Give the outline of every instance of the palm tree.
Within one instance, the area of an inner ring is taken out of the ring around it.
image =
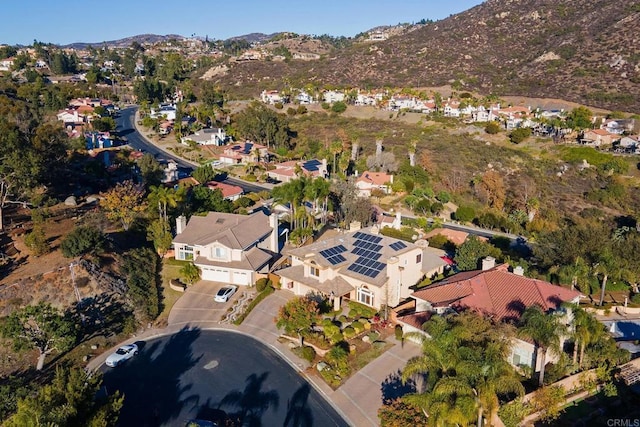
[[[560,338],[566,331],[566,326],[560,322],[560,317],[554,314],[546,315],[539,306],[534,305],[526,308],[520,320],[521,324],[518,332],[521,336],[532,339],[538,349],[538,355],[541,365],[538,382],[541,387],[543,385],[546,361],[546,354],[549,349],[558,353],[561,351],[560,344]]]
[[[616,271],[617,266],[616,259],[613,253],[609,247],[605,247],[598,256],[598,262],[594,266],[594,273],[602,275],[601,290],[601,294],[600,298],[599,305],[602,306],[604,302],[607,281],[609,276],[612,272]]]
[[[160,218],[168,222],[167,208],[170,207],[175,208],[182,198],[180,193],[174,189],[163,186],[151,186],[151,191],[147,198],[150,204],[157,204]]]
[[[322,210],[322,223],[324,224],[326,220],[327,199],[330,193],[330,182],[323,178],[319,177],[307,182],[305,189],[305,197],[309,200],[313,202],[314,214],[318,209],[319,200],[324,199]]]

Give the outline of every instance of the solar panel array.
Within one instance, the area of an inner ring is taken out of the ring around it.
[[[406,248],[407,246],[404,242],[400,241],[397,241],[390,245],[389,246],[395,251],[397,251]]]
[[[327,249],[320,252],[320,256],[321,255],[332,265],[336,265],[347,260],[341,253],[348,251],[343,245],[339,245]]]
[[[382,255],[379,251],[384,247],[378,243],[383,240],[381,237],[359,232],[354,233],[354,248],[351,252],[359,257],[346,269],[368,277],[374,278],[385,268],[385,264],[378,261],[378,260]]]

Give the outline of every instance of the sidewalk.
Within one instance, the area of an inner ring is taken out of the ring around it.
[[[251,312],[240,326],[225,324],[211,320],[197,320],[199,311],[194,311],[192,320],[186,321],[182,315],[180,323],[174,323],[163,329],[149,329],[89,361],[86,370],[93,371],[99,367],[110,353],[123,344],[143,340],[149,340],[157,337],[176,333],[186,326],[208,330],[226,330],[247,335],[268,346],[297,371],[302,374],[309,383],[328,400],[350,425],[362,427],[379,425],[377,412],[382,403],[382,387],[385,380],[399,372],[410,358],[420,354],[420,347],[407,341],[403,345],[390,338],[395,345],[357,372],[335,391],[322,380],[305,372],[309,367],[309,363],[292,353],[287,345],[279,342],[280,331],[276,328],[274,320],[280,307],[295,297],[292,293],[280,289],[264,300]]]

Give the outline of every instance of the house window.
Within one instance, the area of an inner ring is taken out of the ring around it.
[[[374,296],[373,292],[372,292],[365,287],[360,287],[357,291],[357,301],[361,303],[369,306],[373,306],[373,302]]]
[[[416,257],[416,264],[418,264],[422,262],[422,254],[417,254]]]
[[[319,277],[320,272],[318,267],[314,266],[310,266],[309,271],[310,276]]]
[[[226,258],[226,248],[220,247],[216,247],[214,250],[214,257],[217,258]]]
[[[193,247],[187,246],[181,246],[178,252],[178,259],[183,260],[193,260],[194,258],[194,251]]]

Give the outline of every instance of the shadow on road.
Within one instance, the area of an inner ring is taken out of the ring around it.
[[[190,387],[181,386],[180,378],[183,374],[197,364],[201,356],[195,357],[192,352],[191,347],[193,343],[201,334],[200,329],[189,329],[185,328],[169,338],[163,346],[161,342],[153,342],[143,347],[140,354],[119,367],[108,370],[104,375],[104,385],[109,393],[119,390],[124,394],[125,398],[119,421],[119,426],[157,426],[162,425],[176,418],[184,407],[193,403],[197,396],[189,395]]]
[[[309,427],[313,426],[313,416],[312,412],[308,406],[308,401],[310,390],[310,386],[305,383],[295,392],[289,401],[287,407],[287,412],[283,426],[286,427]]]
[[[401,371],[398,371],[386,377],[381,386],[382,401],[385,405],[393,400],[408,394],[417,392],[414,381],[410,380],[405,383],[402,382]]]
[[[263,386],[268,376],[266,372],[260,375],[252,374],[246,378],[246,385],[243,391],[235,390],[225,395],[218,405],[218,408],[223,407],[229,407],[235,409],[235,412],[230,411],[228,416],[232,419],[239,419],[243,426],[259,427],[262,426],[262,417],[266,411],[270,409],[277,410],[279,403],[279,396],[277,392],[273,390],[269,391],[262,391]]]

